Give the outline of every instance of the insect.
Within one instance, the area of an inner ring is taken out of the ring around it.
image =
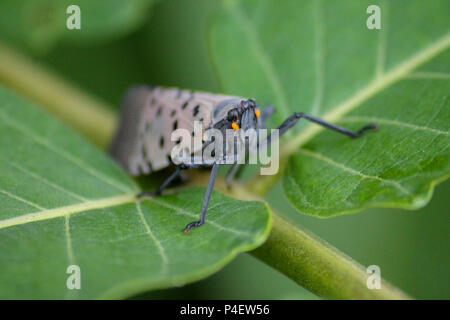
[[[181,141],[171,141],[171,133],[177,129],[186,129],[193,134],[195,147],[195,139],[200,139],[197,144],[197,148],[205,148],[211,141],[203,141],[202,136],[195,137],[193,124],[195,120],[200,121],[203,129],[216,129],[222,132],[227,130],[250,129],[259,129],[264,127],[264,122],[274,111],[273,106],[268,106],[261,112],[255,100],[238,97],[155,86],[147,86],[143,85],[133,87],[127,91],[123,100],[119,125],[117,132],[112,142],[110,150],[113,157],[131,174],[135,176],[151,173],[173,165],[176,169],[162,184],[157,190],[140,192],[136,197],[157,196],[177,178],[183,170],[201,167],[211,168],[210,176],[204,197],[199,220],[189,223],[183,231],[187,234],[191,228],[200,226],[204,223],[209,201],[214,185],[219,165],[224,164],[224,161],[217,161],[200,163],[191,161],[194,153],[199,150],[191,149],[192,153],[179,164],[174,166],[171,157],[172,148]],[[291,115],[277,128],[280,136],[295,125],[302,118],[352,138],[360,137],[366,130],[378,128],[375,124],[369,124],[355,132],[328,122],[314,116],[300,112],[296,112]],[[227,183],[230,183],[239,165],[235,159],[227,175]],[[223,156],[229,158],[234,156],[233,152],[228,150]],[[266,139],[267,144],[271,144],[271,134]]]

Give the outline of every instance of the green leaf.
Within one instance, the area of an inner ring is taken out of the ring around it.
[[[369,132],[359,139],[351,139],[315,125],[305,127],[306,121],[298,126],[299,130],[289,136],[281,146],[282,159],[288,158],[288,166],[283,177],[283,187],[288,198],[298,210],[304,213],[323,217],[358,211],[371,206],[413,208],[421,207],[430,199],[434,185],[450,176],[449,155],[449,138],[450,32],[447,13],[450,9],[449,1],[410,1],[406,4],[397,1],[231,1],[223,2],[224,11],[217,19],[210,34],[212,56],[225,92],[255,97],[262,104],[273,103],[278,111],[275,118],[277,126],[290,112],[301,111],[317,115],[329,121],[354,130],[372,122],[379,125],[379,132]],[[381,6],[382,30],[370,30],[366,27],[367,7],[373,4]]]
[[[234,200],[217,192],[213,193],[207,219],[205,225],[186,234],[181,231],[186,224],[198,218],[204,194],[204,188],[186,188],[175,193],[136,202],[135,195],[140,189],[113,161],[30,103],[0,87],[0,270],[0,298],[53,298],[120,298],[151,289],[178,286],[203,278],[219,270],[238,253],[255,248],[267,238],[271,221],[269,210],[264,203]],[[68,290],[65,283],[70,275],[65,273],[69,265],[79,265],[81,273],[81,290]]]
[[[21,1],[3,0],[0,4],[0,36],[18,45],[23,46],[36,52],[46,52],[60,40],[72,43],[96,43],[117,38],[133,30],[148,18],[148,9],[157,0],[131,0],[127,1],[115,0],[102,1],[80,0],[25,0]],[[69,30],[66,25],[66,19],[72,15],[65,12],[70,5],[76,5],[80,7],[81,30]]]

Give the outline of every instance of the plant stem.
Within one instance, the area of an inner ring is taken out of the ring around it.
[[[278,270],[312,292],[322,297],[334,299],[405,299],[409,297],[386,282],[382,282],[381,290],[369,290],[366,285],[367,274],[361,266],[335,248],[319,238],[300,228],[280,215],[274,212],[272,231],[267,241],[259,248],[250,253],[257,258]],[[89,140],[101,147],[105,146],[111,137],[115,126],[116,116],[102,103],[74,88],[46,70],[8,48],[0,44],[0,81],[15,90],[35,101],[65,122],[75,130],[81,133]],[[235,184],[231,191],[227,190],[224,179],[218,179],[216,186],[223,192],[240,199],[265,201],[257,194],[263,194],[266,190],[265,184],[253,187],[252,191],[240,184]],[[205,185],[209,175],[199,171],[193,177],[192,184]]]
[[[267,241],[261,246],[250,253],[262,261],[276,269],[310,291],[321,297],[332,299],[409,299],[408,296],[382,279],[381,289],[368,289],[366,282],[369,276],[363,267],[344,254],[321,239],[297,226],[292,222],[277,214],[274,214],[272,231]]]
[[[250,253],[270,266],[276,269],[302,286],[319,296],[330,299],[411,299],[407,295],[382,279],[380,289],[368,289],[366,282],[369,276],[365,268],[346,255],[317,236],[303,229],[271,208],[273,214],[272,229],[269,237],[264,244]],[[232,190],[228,190],[224,179],[220,178],[216,180],[216,188],[222,192],[243,200],[250,200],[265,201],[260,196],[248,191],[248,188],[238,183],[234,184]],[[190,183],[194,185],[204,185],[208,182],[209,173],[197,171]]]
[[[32,61],[18,52],[0,43],[0,82],[43,106],[75,130],[99,147],[105,147],[109,140],[114,129],[116,119],[115,115],[107,105],[79,90],[72,85]]]

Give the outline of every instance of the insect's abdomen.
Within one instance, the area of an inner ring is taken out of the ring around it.
[[[177,129],[185,129],[193,133],[193,125],[195,120],[202,121],[204,130],[211,124],[214,107],[221,102],[232,97],[172,88],[168,88],[145,86],[136,86],[127,91],[123,101],[119,126],[110,149],[112,155],[130,174],[135,175],[145,174],[162,169],[170,165],[170,157],[171,151],[176,142],[171,140],[171,133]]]

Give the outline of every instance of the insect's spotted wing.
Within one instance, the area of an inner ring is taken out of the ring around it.
[[[111,146],[111,153],[131,175],[146,174],[167,167],[170,163],[170,154],[175,142],[171,141],[171,133],[178,128],[186,129],[193,133],[193,125],[195,120],[202,121],[204,131],[213,121],[215,107],[222,102],[237,98],[222,95],[171,88],[144,86],[138,86],[132,88],[127,92],[123,101],[119,127]]]

